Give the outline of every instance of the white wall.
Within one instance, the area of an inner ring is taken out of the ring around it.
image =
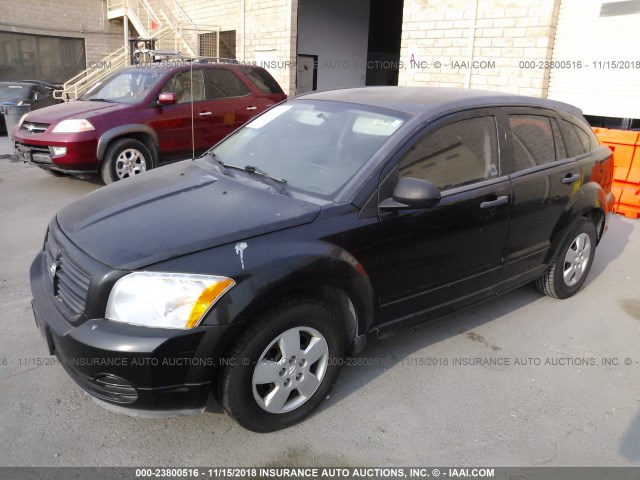
[[[319,90],[365,85],[368,41],[369,13],[369,0],[299,0],[298,11],[298,54],[318,55],[318,71],[317,84]]]

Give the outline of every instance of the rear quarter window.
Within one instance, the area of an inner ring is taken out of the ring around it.
[[[580,127],[566,120],[560,120],[560,125],[561,129],[569,156],[573,157],[581,155],[591,150],[591,136]]]
[[[283,92],[276,80],[265,70],[247,67],[240,69],[251,81],[258,89],[267,94],[283,94]]]

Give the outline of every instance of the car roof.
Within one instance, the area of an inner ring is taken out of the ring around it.
[[[556,101],[542,98],[482,90],[458,88],[428,87],[380,86],[378,87],[363,87],[314,92],[297,96],[295,99],[326,100],[359,104],[399,111],[418,116],[431,116],[469,108],[500,106],[525,106],[538,107],[562,110],[582,118],[581,110],[571,105]]]

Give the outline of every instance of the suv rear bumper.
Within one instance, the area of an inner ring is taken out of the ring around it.
[[[72,379],[85,391],[98,400],[134,414],[161,416],[189,413],[196,413],[205,407],[220,360],[214,353],[219,349],[222,355],[224,351],[220,343],[232,326],[209,326],[186,330],[141,327],[112,321],[103,318],[91,319],[77,325],[72,324],[63,317],[55,304],[56,298],[51,297],[49,285],[53,280],[45,264],[45,255],[40,253],[31,266],[30,276],[33,299],[32,304],[36,324],[46,341],[50,354],[54,354]]]

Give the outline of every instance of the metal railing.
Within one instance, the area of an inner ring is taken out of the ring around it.
[[[84,70],[64,83],[61,89],[55,90],[53,93],[54,98],[64,100],[70,100],[77,99],[91,87],[105,78],[115,70],[120,68],[126,66],[127,62],[125,61],[126,47],[122,47],[103,58],[100,62],[96,62],[98,66]]]
[[[215,38],[216,44],[215,56],[219,56],[220,28],[216,26],[205,27],[196,25],[179,3],[174,0],[170,0],[171,6],[167,5],[164,0],[107,0],[107,15],[111,18],[117,18],[122,15],[126,16],[136,30],[139,36],[143,38],[153,38],[156,42],[156,49],[170,49],[183,52],[186,56],[197,57],[201,54],[199,47],[200,42],[204,34],[216,32]],[[92,86],[106,77],[116,69],[129,65],[130,61],[129,52],[129,46],[125,45],[108,55],[91,67],[79,73],[64,83],[61,89],[54,91],[55,99],[70,100],[77,99]],[[157,11],[152,7],[151,2],[158,7]]]

